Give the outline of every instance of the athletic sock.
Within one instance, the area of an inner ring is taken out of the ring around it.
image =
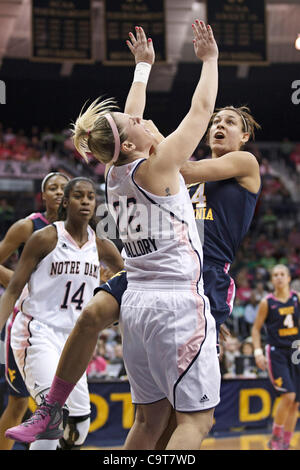
[[[74,388],[76,384],[70,383],[56,376],[55,376],[48,394],[46,399],[47,403],[53,404],[58,401],[62,408],[67,399]]]
[[[272,438],[273,436],[279,439],[283,439],[284,427],[283,425],[279,425],[275,423],[273,423],[272,432]]]
[[[284,445],[287,449],[289,447],[291,439],[293,434],[292,432],[284,431],[283,440]]]

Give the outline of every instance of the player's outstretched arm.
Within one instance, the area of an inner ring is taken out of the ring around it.
[[[155,60],[155,52],[151,38],[147,38],[143,28],[136,26],[136,37],[131,31],[129,34],[129,38],[126,42],[135,59],[136,64],[133,81],[127,97],[124,112],[133,116],[142,118],[143,116],[146,103],[146,91],[148,79],[151,71],[151,68]]]
[[[182,166],[180,171],[184,178],[186,183],[189,184],[208,181],[217,181],[232,178],[236,178],[253,175],[259,177],[259,165],[254,155],[249,152],[243,151],[234,151],[217,158],[204,159],[199,161],[188,161]]]
[[[213,35],[212,29],[197,19],[193,26],[194,36],[194,48],[196,56],[203,61],[201,75],[192,98],[191,106],[189,111],[176,130],[162,141],[157,150],[157,157],[153,163],[161,171],[172,171],[172,167],[178,169],[190,158],[205,132],[214,109],[218,87],[218,48]]]
[[[54,249],[57,239],[56,229],[50,226],[33,233],[26,244],[11,280],[6,290],[2,296],[0,302],[0,330],[2,330],[14,307],[17,300],[21,294],[23,289],[37,265],[47,254]]]

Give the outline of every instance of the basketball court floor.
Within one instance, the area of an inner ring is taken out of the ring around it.
[[[202,450],[237,450],[239,451],[244,450],[248,451],[269,450],[267,444],[270,438],[270,434],[253,434],[248,433],[241,435],[234,435],[226,437],[209,437],[205,439],[202,445]],[[291,450],[300,450],[300,432],[296,432],[293,437],[291,443]],[[108,448],[98,447],[84,447],[83,450],[108,450]],[[114,447],[115,450],[122,449],[122,447]]]

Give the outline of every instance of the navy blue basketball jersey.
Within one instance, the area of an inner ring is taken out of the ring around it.
[[[198,183],[188,186],[190,196],[194,209],[195,217],[199,234],[203,247],[203,252],[205,261],[222,266],[233,263],[237,249],[249,229],[254,213],[260,191],[256,194],[250,192],[239,184],[236,179],[232,178],[231,179],[214,182]]]
[[[290,348],[294,340],[300,340],[299,330],[300,310],[300,304],[297,292],[291,291],[288,301],[284,303],[280,301],[272,294],[271,294],[266,297],[268,304],[268,314],[265,323],[267,331],[267,343],[273,346],[286,348]]]
[[[38,213],[33,213],[28,216],[27,215],[27,219],[31,219],[33,223],[33,232],[35,232],[35,231],[43,228],[49,224],[48,220],[45,218],[44,214],[37,212]],[[18,248],[18,252],[19,256],[20,257],[24,248],[24,244],[23,244]]]

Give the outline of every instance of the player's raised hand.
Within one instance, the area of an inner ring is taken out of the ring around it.
[[[155,58],[155,53],[152,40],[149,38],[147,39],[146,35],[142,27],[135,26],[136,34],[136,38],[132,32],[129,33],[130,40],[126,41],[127,45],[135,58],[135,63],[144,62],[148,63],[153,65]]]
[[[197,19],[193,25],[192,25],[194,36],[193,42],[194,46],[194,50],[197,57],[203,61],[206,61],[210,59],[218,59],[218,47],[214,38],[212,29],[209,25],[205,25],[204,22]]]

